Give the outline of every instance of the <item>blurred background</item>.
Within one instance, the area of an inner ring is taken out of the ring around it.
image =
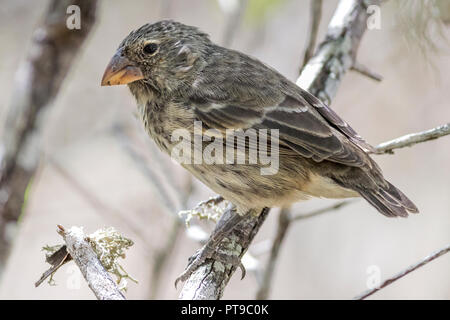
[[[126,296],[130,299],[176,299],[180,289],[174,290],[173,282],[200,244],[187,236],[184,225],[176,227],[174,211],[191,208],[214,194],[195,180],[190,190],[190,177],[167,156],[159,152],[145,134],[136,114],[135,101],[125,86],[101,87],[100,82],[104,69],[121,41],[131,31],[146,23],[168,18],[198,27],[211,35],[212,40],[251,55],[272,66],[293,81],[297,78],[307,40],[310,15],[310,0],[249,0],[237,25],[230,29],[231,10],[235,1],[197,0],[135,0],[131,1],[103,0],[99,5],[96,25],[82,49],[49,112],[44,132],[44,159],[28,193],[26,206],[17,227],[8,230],[16,236],[10,256],[1,274],[0,299],[96,299],[72,262],[67,264],[55,274],[56,287],[44,283],[36,289],[33,284],[48,267],[44,260],[43,245],[61,243],[61,238],[55,231],[57,224],[83,226],[88,234],[104,226],[112,226],[136,243],[128,252],[122,266],[140,283],[129,282]],[[375,156],[386,176],[416,203],[422,213],[405,219],[386,219],[363,200],[321,216],[297,222],[290,227],[279,257],[269,298],[276,299],[350,299],[366,289],[375,269],[383,280],[450,242],[450,137],[443,138],[396,151],[394,155]],[[384,77],[380,83],[350,71],[345,77],[331,106],[373,145],[413,132],[423,131],[448,122],[450,118],[450,62],[449,47],[444,38],[450,34],[448,28],[426,34],[436,47],[425,54],[418,43],[410,39],[395,1],[388,1],[381,10],[381,29],[367,30],[358,52],[358,61]],[[4,120],[12,95],[16,70],[26,56],[32,34],[46,10],[48,1],[0,0],[0,121]],[[450,256],[443,256],[374,295],[371,299],[450,299]],[[263,267],[267,257],[267,249],[276,232],[278,211],[274,208],[249,250]],[[254,299],[258,288],[257,276],[251,271],[243,281],[238,275],[233,276],[224,294],[224,299]],[[324,1],[318,41],[322,41],[338,0]],[[332,200],[317,199],[294,205],[291,211],[297,215],[333,204]],[[155,274],[155,259],[173,236],[174,227],[178,234],[162,271]],[[168,199],[163,202],[159,192],[167,189]],[[183,200],[179,195],[191,194]],[[208,231],[211,225],[201,225]],[[145,161],[137,163],[136,157]]]

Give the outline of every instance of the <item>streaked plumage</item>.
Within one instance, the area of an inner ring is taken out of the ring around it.
[[[169,138],[175,129],[193,129],[194,121],[202,121],[205,130],[216,129],[223,133],[228,129],[278,129],[280,134],[280,161],[278,174],[270,176],[260,175],[260,165],[242,164],[195,164],[183,166],[209,187],[237,205],[239,214],[251,209],[257,212],[264,207],[285,206],[310,197],[344,198],[361,195],[380,212],[387,216],[407,216],[409,212],[418,212],[416,206],[400,191],[384,179],[381,170],[368,153],[374,149],[331,109],[314,96],[300,88],[273,69],[257,60],[242,53],[215,45],[206,35],[195,28],[171,21],[162,21],[154,24],[148,24],[133,32],[121,43],[118,53],[142,73],[142,78],[128,83],[130,90],[136,98],[146,129],[163,151],[170,153],[174,145]],[[146,55],[142,48],[149,42],[155,42],[159,47],[156,54]]]

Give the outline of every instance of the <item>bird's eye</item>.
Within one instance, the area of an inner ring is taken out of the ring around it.
[[[143,51],[147,54],[153,54],[157,51],[158,47],[159,46],[155,43],[149,43],[144,46]]]

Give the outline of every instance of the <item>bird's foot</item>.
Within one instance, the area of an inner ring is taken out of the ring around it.
[[[225,211],[221,216],[205,245],[190,258],[188,265],[183,273],[175,280],[175,288],[180,281],[186,281],[200,266],[204,264],[207,259],[212,259],[218,262],[221,262],[225,264],[230,264],[234,267],[240,267],[242,271],[242,279],[245,275],[245,269],[240,261],[240,257],[232,253],[226,254],[221,252],[228,252],[231,250],[220,250],[227,247],[222,246],[222,242],[243,219],[243,217],[237,213],[234,205],[230,203]],[[210,201],[223,201],[219,198],[214,198]]]
[[[230,255],[221,253],[216,250],[218,246],[208,243],[197,251],[194,255],[189,258],[187,267],[180,276],[176,279],[175,284],[175,288],[180,281],[184,282],[202,265],[209,259],[225,264],[232,265],[232,267],[240,267],[242,274],[241,280],[245,277],[246,271],[239,257],[235,255]]]

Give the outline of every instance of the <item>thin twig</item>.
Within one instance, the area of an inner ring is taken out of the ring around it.
[[[425,131],[416,133],[412,133],[380,144],[376,148],[376,154],[380,154],[389,153],[393,154],[393,150],[396,149],[407,147],[420,143],[435,139],[450,134],[450,122],[441,126]]]
[[[323,208],[306,214],[299,214],[291,217],[290,221],[292,222],[310,218],[313,217],[332,211],[337,210],[354,202],[354,200],[346,200],[337,203],[328,207]]]
[[[296,221],[310,218],[335,210],[339,209],[353,202],[353,200],[346,200],[325,208],[320,209],[307,214],[299,214],[291,217],[287,220],[281,217],[282,212],[280,216],[277,234],[273,243],[271,253],[264,271],[263,280],[257,295],[257,299],[267,299],[268,294],[276,260],[278,256],[278,251],[284,238],[290,223]],[[381,144],[376,148],[377,152],[376,154],[393,153],[393,149],[409,146],[422,142],[441,137],[450,133],[449,124],[447,124],[427,131],[419,133],[406,135]],[[369,294],[373,294],[376,290],[375,291]]]
[[[283,208],[279,214],[278,227],[276,236],[272,244],[270,256],[264,269],[264,272],[262,277],[262,281],[257,293],[256,299],[261,300],[267,299],[272,281],[273,276],[277,260],[282,243],[286,235],[291,222],[290,212],[290,208]]]
[[[316,44],[319,27],[322,15],[322,0],[310,0],[310,7],[311,5],[310,12],[311,12],[310,17],[310,23],[308,33],[308,37],[306,49],[304,55],[302,64],[300,69],[300,73],[309,60],[313,55]]]
[[[445,254],[450,251],[450,244],[445,247],[424,258],[418,262],[412,265],[398,273],[392,277],[386,280],[378,287],[367,291],[354,298],[356,300],[362,300],[368,297],[387,286],[400,279],[408,274],[425,265],[437,258]]]
[[[179,215],[174,218],[170,232],[165,243],[162,248],[158,250],[155,254],[151,277],[152,281],[152,286],[150,296],[154,300],[157,296],[160,285],[162,278],[162,273],[165,269],[166,265],[174,251],[176,245],[180,235],[183,229],[184,221]],[[194,190],[194,186],[192,177],[189,174],[183,192],[179,194],[183,208],[187,206],[189,202]]]
[[[267,299],[269,294],[276,263],[281,246],[289,228],[292,223],[301,220],[306,219],[323,214],[328,212],[335,211],[353,202],[352,200],[348,200],[339,202],[331,206],[327,207],[305,214],[299,214],[294,216],[290,213],[290,209],[282,209],[279,216],[277,232],[271,248],[270,254],[264,269],[261,284],[256,295],[257,299]]]
[[[355,61],[355,62],[351,68],[351,70],[355,71],[371,79],[379,82],[383,80],[382,76],[370,70],[365,66]]]
[[[117,127],[114,130],[114,134],[120,143],[120,145],[131,159],[137,168],[143,175],[147,180],[151,182],[151,185],[155,192],[162,201],[165,210],[168,212],[174,213],[180,210],[180,204],[174,205],[174,200],[170,197],[171,191],[166,189],[165,184],[160,178],[156,171],[151,168],[148,164],[148,161],[132,147],[128,137],[121,128]],[[170,187],[173,189],[173,186]]]
[[[51,266],[50,268],[43,273],[39,280],[35,282],[35,287],[38,287],[45,280],[49,277],[53,276],[53,274],[55,274],[58,269],[66,263],[72,260],[72,258],[68,252],[67,250],[67,246],[63,244],[58,250],[47,256],[46,257],[46,262],[50,264]]]
[[[166,239],[166,242],[163,247],[156,252],[152,269],[151,280],[152,278],[152,284],[150,296],[151,299],[155,299],[159,290],[160,285],[162,278],[162,272],[165,268],[168,261],[173,252],[182,229],[183,225],[180,219],[174,219],[172,225],[171,229]]]

